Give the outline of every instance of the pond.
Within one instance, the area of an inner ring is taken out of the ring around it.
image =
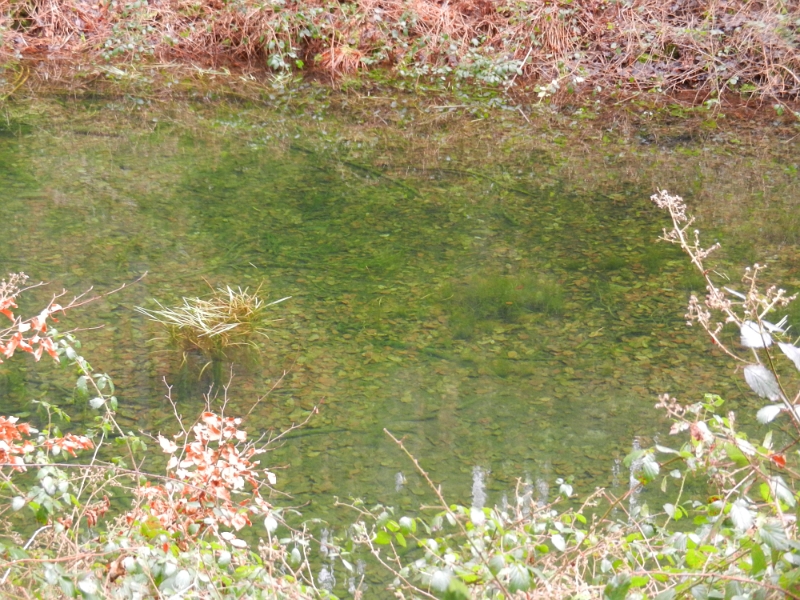
[[[621,459],[637,444],[667,430],[653,405],[663,391],[689,402],[711,391],[753,414],[758,403],[729,365],[683,317],[688,294],[703,287],[678,250],[656,240],[667,220],[648,200],[659,187],[685,196],[699,217],[697,226],[728,249],[718,258],[737,284],[739,266],[766,259],[777,282],[798,288],[797,143],[770,132],[675,132],[655,122],[652,127],[551,118],[529,124],[513,113],[487,121],[420,111],[414,116],[393,108],[287,107],[189,103],[163,108],[134,99],[102,99],[73,104],[47,99],[10,115],[0,127],[0,264],[5,272],[22,271],[52,284],[39,298],[60,289],[109,291],[148,273],[142,281],[66,317],[61,327],[103,327],[79,332],[85,355],[97,370],[111,373],[119,388],[120,422],[129,430],[175,431],[166,385],[184,418],[195,418],[216,375],[209,402],[218,407],[228,381],[226,414],[246,415],[252,432],[280,431],[317,413],[267,456],[278,469],[278,485],[307,516],[329,517],[336,499],[360,498],[410,508],[430,499],[430,490],[383,428],[401,437],[451,502],[494,504],[511,491],[520,478],[544,499],[557,478],[573,478],[578,490],[629,485]],[[134,309],[172,304],[226,285],[257,290],[270,299],[292,296],[278,306],[257,360],[204,370],[170,346],[159,327]],[[4,413],[28,415],[30,399],[45,398],[84,420],[91,412],[73,399],[71,374],[22,359],[0,369]]]

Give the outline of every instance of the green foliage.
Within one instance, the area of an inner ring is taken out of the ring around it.
[[[24,276],[0,281],[0,312],[13,323],[0,331],[0,346],[6,359],[19,349],[40,358],[44,351],[76,374],[75,398],[95,415],[84,432],[72,432],[69,416],[57,407],[40,400],[43,424],[39,431],[15,418],[0,416],[0,497],[7,529],[0,545],[0,584],[8,597],[105,599],[109,598],[276,598],[285,599],[332,598],[327,592],[317,590],[307,581],[308,536],[284,526],[281,510],[270,505],[261,494],[277,481],[274,474],[249,459],[267,449],[258,442],[249,442],[239,419],[219,416],[208,410],[188,429],[178,422],[178,433],[171,437],[144,438],[123,430],[116,419],[117,402],[114,382],[108,374],[97,372],[79,352],[80,344],[71,334],[61,334],[44,322],[54,313],[71,310],[78,300],[63,308],[53,303],[37,316],[26,320],[12,313]],[[169,456],[166,475],[148,473],[139,468],[156,441],[161,451]],[[243,297],[250,303],[234,314],[253,308],[250,295],[230,293],[229,308]]]

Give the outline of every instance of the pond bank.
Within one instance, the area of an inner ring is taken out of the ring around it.
[[[72,64],[142,65],[153,62],[235,67],[250,74],[308,72],[341,81],[346,77],[406,80],[410,85],[446,81],[449,87],[488,86],[519,89],[540,98],[563,98],[601,92],[627,96],[648,91],[667,95],[689,90],[699,103],[728,96],[784,102],[795,100],[800,92],[800,54],[796,46],[800,11],[796,3],[723,2],[710,4],[680,2],[669,5],[651,0],[624,2],[500,3],[477,0],[404,2],[400,0],[343,3],[320,0],[259,4],[246,0],[218,3],[211,0],[160,0],[156,2],[87,2],[68,0],[45,4],[28,0],[6,4],[0,13],[0,62],[6,64],[63,61]]]

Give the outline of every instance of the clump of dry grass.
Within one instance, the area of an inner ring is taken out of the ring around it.
[[[166,307],[156,300],[159,310],[136,307],[137,311],[168,329],[170,339],[185,351],[198,351],[207,358],[212,359],[224,358],[230,350],[239,347],[255,347],[254,337],[258,335],[266,337],[264,327],[268,321],[266,313],[268,308],[289,299],[285,297],[268,303],[259,297],[260,288],[251,294],[247,289],[225,287],[214,290],[208,298],[183,298],[183,303],[175,307]]]
[[[552,89],[589,90],[614,87],[630,90],[697,91],[699,99],[731,93],[757,97],[796,98],[800,93],[800,5],[796,2],[750,2],[727,0],[711,3],[638,0],[622,3],[595,0],[507,3],[485,0],[360,0],[350,3],[318,0],[260,3],[249,0],[156,0],[146,3],[93,4],[85,0],[22,0],[0,3],[0,59],[99,53],[106,58],[130,59],[149,54],[159,58],[273,69],[315,68],[335,76],[377,66],[402,68],[405,73],[471,76],[489,61],[514,65],[513,81],[561,82]]]

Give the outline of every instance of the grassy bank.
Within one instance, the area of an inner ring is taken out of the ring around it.
[[[342,77],[369,72],[414,82],[447,81],[447,85],[474,84],[520,89],[545,99],[616,91],[627,96],[644,92],[675,94],[689,92],[695,102],[727,97],[793,101],[800,91],[800,51],[797,47],[800,8],[796,2],[766,2],[662,3],[654,0],[547,2],[504,2],[485,0],[360,0],[348,4],[327,0],[264,2],[249,0],[163,0],[141,1],[23,0],[0,3],[0,61],[7,66],[69,64],[171,63],[234,67],[249,73],[304,71],[342,82]],[[17,80],[8,75],[9,88]]]

